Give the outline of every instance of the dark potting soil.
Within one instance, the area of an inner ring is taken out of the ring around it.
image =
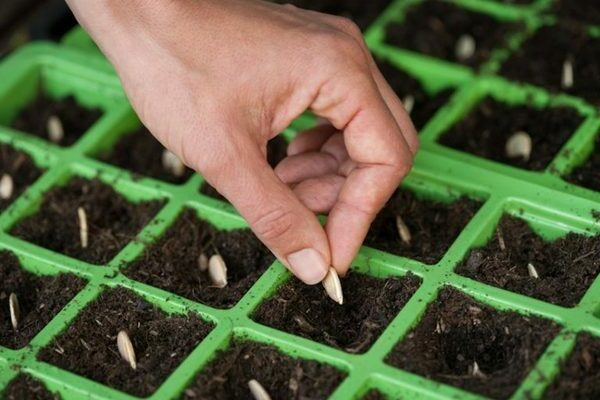
[[[267,161],[271,167],[275,168],[274,167],[287,156],[287,141],[281,136],[276,136],[268,142],[267,147]],[[206,195],[222,201],[227,201],[216,189],[207,183],[205,183],[201,188],[200,192]]]
[[[497,399],[508,399],[524,378],[534,366],[537,360],[559,329],[553,322],[530,316],[526,317],[515,312],[500,312],[480,303],[454,289],[444,288],[440,292],[436,301],[430,305],[418,325],[409,332],[385,360],[392,365],[435,380],[489,397]],[[475,361],[480,371],[479,375],[473,373]]]
[[[478,13],[459,7],[448,2],[431,0],[419,3],[408,9],[403,21],[399,23],[392,23],[387,26],[386,33],[386,42],[390,44],[449,61],[462,63],[470,66],[477,67],[488,61],[493,50],[504,45],[509,32],[517,28],[516,24],[501,22],[485,14]],[[469,35],[475,40],[476,46],[473,56],[465,60],[459,60],[456,56],[456,44],[462,35]]]
[[[536,234],[524,220],[508,215],[504,215],[495,231],[494,235],[486,245],[480,248],[473,249],[457,267],[457,273],[488,284],[566,307],[573,307],[579,302],[600,272],[600,237],[590,237],[574,233],[569,234],[552,242],[546,241]],[[527,266],[530,262],[535,268],[540,278],[530,277]]]
[[[65,331],[39,353],[38,359],[135,396],[145,397],[153,393],[184,359],[208,334],[212,327],[193,313],[186,315],[168,315],[127,289],[120,288],[112,289],[107,288],[99,297],[82,311]],[[137,359],[137,367],[134,371],[119,355],[116,337],[120,330],[125,330],[131,339]]]
[[[65,186],[55,188],[46,193],[38,212],[20,221],[11,230],[11,234],[38,245],[93,264],[104,264],[110,261],[128,242],[132,240],[159,210],[163,202],[157,200],[142,202],[135,204],[131,203],[109,186],[98,180],[87,180],[76,176]],[[89,242],[87,249],[81,247],[78,211],[79,206],[85,209],[87,217]]]
[[[600,136],[597,136],[594,143],[594,150],[587,160],[581,165],[577,167],[568,175],[564,179],[575,184],[594,190],[600,191]]]
[[[73,96],[69,96],[61,99],[54,99],[41,92],[37,98],[20,112],[12,123],[13,128],[29,133],[42,138],[48,140],[47,123],[50,116],[57,116],[60,120],[64,129],[64,139],[58,144],[61,146],[69,146],[76,142],[102,115],[102,111],[98,109],[89,109],[79,104]]]
[[[7,199],[0,199],[0,211],[5,209],[41,175],[42,171],[36,166],[28,155],[15,149],[11,146],[6,144],[0,144],[0,176],[4,174],[9,174],[13,181],[14,187],[12,196]]]
[[[180,184],[186,181],[193,173],[192,169],[187,168],[182,176],[175,176],[164,168],[162,162],[162,156],[164,148],[160,142],[144,127],[132,133],[125,134],[108,153],[101,156],[102,160],[140,175],[148,176],[157,179],[172,183]]]
[[[435,264],[440,261],[448,249],[481,206],[479,201],[463,197],[449,204],[436,201],[417,198],[412,192],[404,190],[398,190],[376,217],[365,239],[365,245],[384,251],[420,261],[429,264]],[[409,244],[402,241],[397,230],[396,219],[397,214],[401,217],[410,230],[412,238]]]
[[[22,269],[18,258],[12,253],[8,251],[0,251],[0,345],[13,349],[18,349],[27,345],[35,335],[41,331],[48,323],[85,285],[85,281],[71,274],[61,274],[53,276],[39,276]],[[12,327],[9,308],[9,297],[11,293],[16,293],[20,309],[19,323],[16,332]]]
[[[375,389],[372,389],[364,395],[361,399],[364,400],[386,400],[389,398],[379,391]]]
[[[571,0],[555,0],[552,12],[562,18],[570,19],[588,24],[600,25],[600,9],[597,0],[579,0],[575,1]]]
[[[368,1],[360,0],[347,0],[343,1],[335,0],[276,0],[277,3],[284,4],[292,4],[300,8],[308,9],[324,13],[341,16],[352,19],[364,31],[385,9],[392,1],[390,0],[372,0]]]
[[[353,353],[364,353],[376,340],[391,321],[408,301],[420,285],[420,279],[413,275],[401,277],[377,278],[351,271],[346,279],[341,280],[344,293],[344,304],[340,306],[328,298],[321,285],[308,286],[293,278],[281,287],[273,297],[267,300],[258,308],[253,317],[257,322]]]
[[[573,23],[561,23],[554,26],[545,26],[536,31],[507,61],[502,67],[500,73],[511,79],[544,87],[554,92],[562,92],[581,97],[596,105],[600,105],[600,61],[597,50],[600,46],[600,39],[589,37],[584,28]],[[567,90],[561,87],[562,79],[563,64],[568,59],[572,61],[574,81],[573,86]],[[574,6],[577,2],[572,2]]]
[[[218,352],[215,359],[208,364],[198,375],[192,385],[183,392],[182,399],[191,399],[195,400],[204,399],[249,399],[253,398],[248,386],[248,381],[253,379],[258,381],[266,390],[273,399],[327,399],[346,375],[333,367],[326,364],[321,364],[315,361],[293,358],[283,353],[273,346],[245,341],[234,341],[229,348]]]
[[[163,236],[132,264],[123,268],[123,273],[131,278],[205,304],[219,308],[229,308],[236,304],[266,269],[276,259],[270,252],[254,235],[248,228],[229,231],[220,231],[207,222],[200,219],[193,210],[185,210]],[[227,266],[228,285],[223,288],[213,286],[207,271],[201,272],[198,266],[198,258],[202,252],[209,257],[215,254],[221,254]]]
[[[2,393],[0,393],[0,398],[7,400],[59,400],[60,398],[59,394],[52,393],[47,389],[43,383],[27,374],[21,373],[11,381]]]
[[[583,117],[575,109],[567,107],[552,107],[539,109],[524,105],[517,105],[513,106],[499,102],[489,97],[484,100],[464,118],[453,126],[439,138],[439,142],[446,146],[482,157],[528,170],[540,171],[546,168],[562,147],[583,121]],[[522,157],[508,157],[505,150],[506,143],[512,135],[520,131],[527,132],[532,140],[532,149],[530,157],[527,161]]]
[[[380,70],[392,88],[403,102],[408,95],[414,97],[414,105],[412,110],[410,116],[417,130],[422,129],[431,118],[441,107],[447,103],[454,91],[450,89],[443,90],[435,94],[431,95],[426,92],[418,80],[397,68],[388,62],[382,61],[378,61],[378,65]]]
[[[553,383],[547,390],[544,395],[544,399],[555,399],[576,400],[595,399],[600,398],[600,355],[600,339],[587,333],[582,333],[578,335],[576,344],[574,349],[570,356],[562,363],[560,373]]]

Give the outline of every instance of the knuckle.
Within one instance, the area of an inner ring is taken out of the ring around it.
[[[292,212],[281,208],[276,208],[261,214],[254,222],[252,225],[257,235],[266,241],[271,241],[279,238],[285,236],[292,231],[295,219]]]
[[[339,29],[350,35],[356,39],[360,38],[362,41],[362,33],[360,29],[356,23],[352,20],[348,18],[342,17],[336,17],[335,22]]]

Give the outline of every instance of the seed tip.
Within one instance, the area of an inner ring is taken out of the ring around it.
[[[52,114],[47,121],[47,132],[49,140],[54,143],[58,143],[61,142],[64,136],[64,128],[62,123],[58,116]]]
[[[135,352],[130,338],[126,331],[120,330],[117,336],[117,344],[119,352],[123,360],[129,363],[131,368],[136,371],[137,365]]]
[[[323,287],[325,288],[326,292],[330,298],[336,302],[341,305],[343,304],[343,293],[341,283],[338,275],[336,271],[333,267],[329,267],[329,270],[322,282]]]
[[[249,388],[251,393],[255,400],[271,400],[270,396],[266,390],[257,380],[253,379],[252,379],[248,382],[248,386]]]
[[[518,131],[511,136],[507,141],[505,145],[505,151],[506,155],[510,158],[516,158],[521,157],[525,161],[529,161],[531,155],[532,149],[532,139],[530,135],[526,132],[522,131]]]
[[[462,34],[459,38],[456,43],[455,52],[455,57],[460,61],[465,61],[473,57],[475,53],[476,49],[476,44],[475,40],[471,35],[467,34]]]
[[[14,292],[9,295],[9,306],[11,322],[12,326],[14,330],[17,330],[19,324],[20,314],[20,308],[17,296]]]
[[[0,179],[0,198],[6,200],[12,197],[12,196],[14,189],[14,182],[10,174],[4,173]]]
[[[532,263],[528,263],[527,267],[529,276],[535,279],[539,279],[539,275],[535,267]]]
[[[410,245],[412,238],[412,236],[410,230],[400,215],[396,215],[396,225],[398,233],[401,239],[405,244]]]
[[[227,278],[227,269],[226,264],[223,258],[218,254],[214,254],[216,255],[211,256],[208,263],[208,269],[209,275],[213,283],[216,287],[221,288],[225,287],[228,283]]]

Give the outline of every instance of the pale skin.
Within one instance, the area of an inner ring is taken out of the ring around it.
[[[68,0],[71,9],[116,69],[132,105],[142,121],[163,145],[179,156],[184,163],[198,172],[234,205],[256,234],[287,268],[308,285],[321,282],[331,265],[342,275],[347,272],[374,218],[410,169],[418,144],[415,130],[400,101],[381,75],[364,43],[359,29],[350,21],[342,18],[256,0],[94,0]],[[318,127],[301,133],[289,145],[288,156],[273,170],[266,161],[266,144],[306,110],[310,110],[324,121]],[[325,227],[320,224],[315,213],[328,213]]]

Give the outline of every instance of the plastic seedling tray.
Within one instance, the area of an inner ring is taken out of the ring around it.
[[[45,172],[0,215],[0,248],[16,253],[24,269],[40,276],[68,272],[85,279],[86,285],[23,349],[0,348],[0,394],[20,372],[31,376],[65,399],[129,399],[133,396],[39,360],[38,354],[73,324],[80,312],[108,288],[124,287],[171,315],[195,313],[214,328],[149,397],[153,399],[179,398],[200,373],[235,341],[244,340],[271,345],[289,357],[316,361],[337,369],[344,378],[330,396],[334,399],[360,398],[373,389],[391,398],[448,399],[478,399],[482,395],[390,365],[387,357],[420,323],[444,287],[451,287],[489,308],[554,322],[558,329],[518,382],[511,398],[539,399],[560,374],[561,362],[569,356],[581,331],[600,338],[600,279],[592,279],[575,307],[563,307],[461,276],[454,270],[471,250],[489,243],[504,213],[525,220],[540,237],[550,242],[571,232],[591,236],[599,234],[600,193],[568,183],[561,178],[586,161],[594,149],[594,141],[600,129],[600,118],[596,109],[579,98],[551,94],[541,88],[510,82],[494,73],[527,36],[544,23],[551,0],[532,1],[529,5],[515,5],[497,1],[455,0],[455,4],[507,21],[520,22],[523,30],[513,33],[505,47],[497,48],[479,71],[393,47],[383,41],[387,23],[401,21],[407,9],[420,1],[395,0],[365,34],[368,45],[376,55],[415,77],[429,94],[454,88],[454,95],[421,130],[422,147],[413,170],[402,186],[422,198],[449,203],[463,195],[483,203],[440,260],[431,265],[364,246],[353,264],[357,271],[378,278],[413,275],[421,280],[417,290],[365,350],[356,354],[257,323],[253,317],[265,300],[274,297],[291,276],[280,263],[274,262],[231,308],[216,308],[128,278],[122,271],[162,237],[184,210],[190,210],[222,231],[247,227],[243,220],[228,203],[200,194],[203,178],[195,174],[180,185],[138,175],[101,161],[98,155],[140,125],[113,71],[80,28],[68,35],[61,45],[31,44],[0,63],[0,141],[26,153]],[[92,265],[23,241],[9,234],[13,226],[38,211],[45,193],[77,176],[103,181],[132,203],[159,199],[165,204],[136,237],[104,265]],[[560,105],[575,108],[583,121],[543,171],[527,171],[442,146],[437,139],[488,96],[508,104],[525,104],[540,107]],[[103,116],[74,144],[65,148],[8,127],[19,111],[41,90],[56,99],[72,94],[80,104],[101,109]],[[314,123],[314,118],[307,114],[298,119],[284,135],[288,138]]]

